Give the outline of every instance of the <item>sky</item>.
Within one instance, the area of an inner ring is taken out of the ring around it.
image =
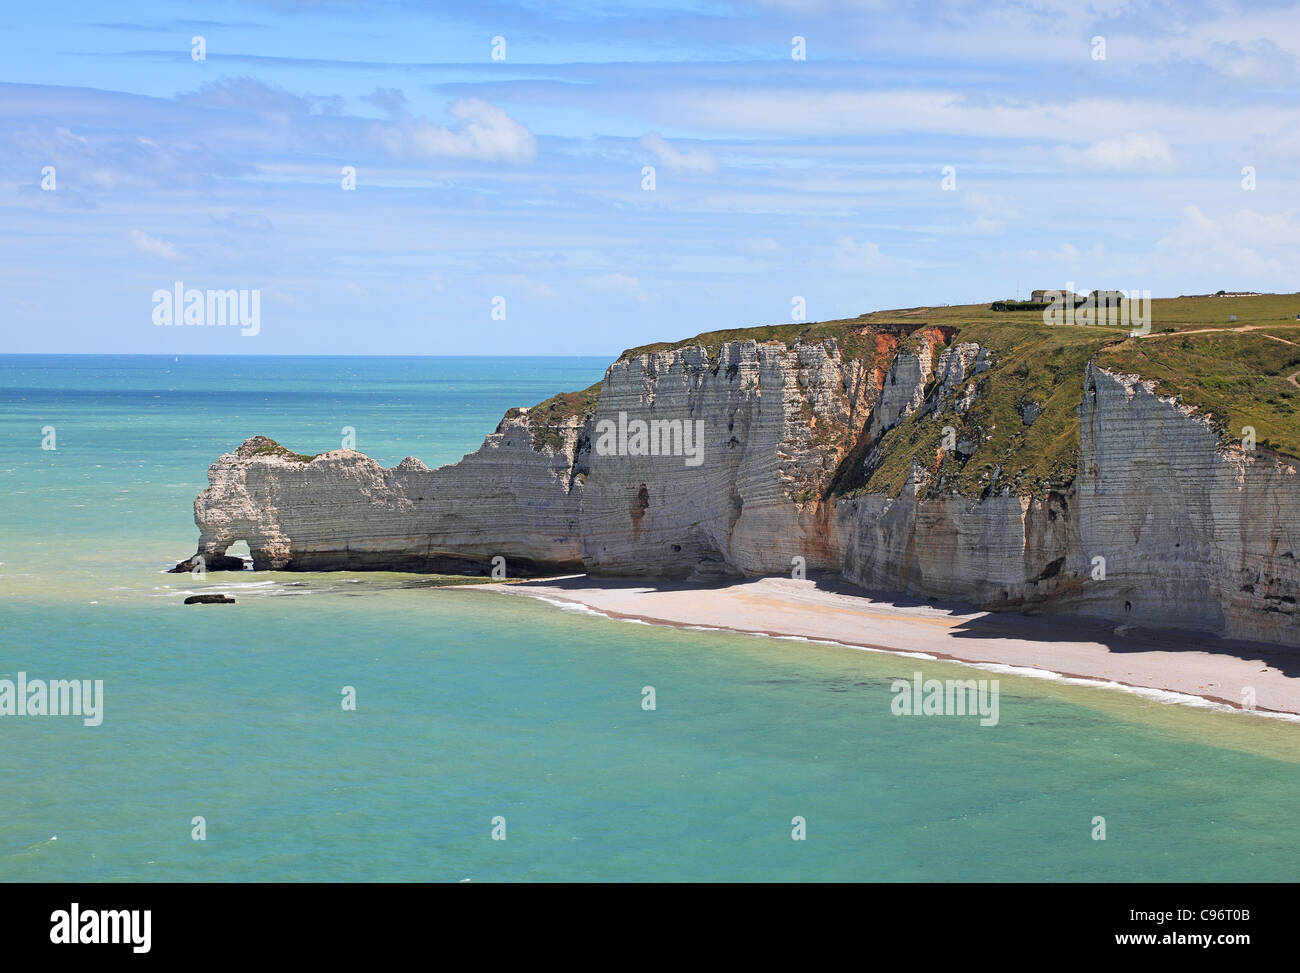
[[[94,4],[48,0],[0,8],[0,353],[452,355],[615,355],[627,347],[724,328],[846,317],[880,309],[1025,298],[1033,288],[1149,290],[1155,298],[1227,289],[1296,292],[1300,255],[1300,11],[1295,3],[1120,0],[944,3],[835,0],[413,3],[400,0]],[[177,285],[204,301],[209,291],[244,291],[257,327],[155,323]]]

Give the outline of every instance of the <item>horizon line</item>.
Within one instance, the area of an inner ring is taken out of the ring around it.
[[[182,358],[385,358],[406,358],[511,359],[550,358],[554,359],[577,358],[590,358],[604,360],[605,356],[599,355],[499,355],[361,354],[346,353],[342,354],[242,353],[199,353],[85,352],[0,352],[0,358],[35,357],[116,357],[171,358],[178,360]]]

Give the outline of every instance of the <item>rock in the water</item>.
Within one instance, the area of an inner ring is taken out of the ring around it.
[[[236,600],[234,597],[222,594],[204,594],[200,595],[194,595],[186,597],[184,601],[184,605],[203,604],[235,604]]]
[[[241,571],[245,569],[246,565],[243,559],[235,556],[219,555],[204,556],[197,554],[188,559],[177,563],[168,573],[189,573],[194,570],[200,557],[202,557],[204,570],[212,572],[233,571]]]

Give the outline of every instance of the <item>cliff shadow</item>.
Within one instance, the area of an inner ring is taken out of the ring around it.
[[[1300,648],[1271,643],[1218,636],[1211,633],[1187,629],[1151,627],[1083,615],[989,611],[965,604],[958,614],[976,613],[951,630],[954,639],[1017,639],[1064,643],[1097,643],[1114,655],[1160,652],[1168,653],[1197,652],[1267,665],[1292,678],[1300,677]],[[1121,634],[1115,630],[1121,625],[1128,629]],[[894,604],[902,603],[885,595]]]
[[[1258,641],[1220,637],[1210,633],[1186,629],[1148,627],[1091,616],[1064,613],[993,611],[969,602],[920,598],[904,593],[867,589],[837,577],[828,576],[815,578],[818,590],[845,596],[863,598],[875,604],[901,608],[927,608],[946,612],[965,619],[950,631],[954,638],[978,640],[1011,639],[1065,643],[1097,643],[1116,655],[1149,652],[1174,652],[1194,651],[1267,664],[1289,677],[1300,677],[1300,648]],[[1124,624],[1128,630],[1120,635],[1115,629]]]

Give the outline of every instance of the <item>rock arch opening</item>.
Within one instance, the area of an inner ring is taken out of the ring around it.
[[[239,571],[249,568],[252,563],[251,549],[247,541],[242,539],[236,539],[226,546],[224,550],[210,559],[208,570]]]

